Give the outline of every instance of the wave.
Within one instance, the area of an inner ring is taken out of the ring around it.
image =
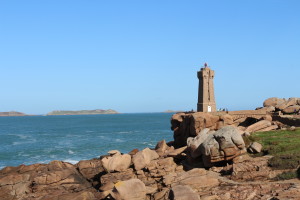
[[[62,161],[67,162],[68,162],[72,164],[76,164],[80,161],[76,160],[70,159],[66,159]]]
[[[35,139],[30,139],[32,140],[24,141],[17,141],[12,143],[12,145],[16,145],[29,144],[35,143],[38,141]]]
[[[72,150],[68,150],[69,155],[70,154],[74,154],[74,152]]]

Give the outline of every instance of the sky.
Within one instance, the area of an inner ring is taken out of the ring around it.
[[[300,83],[300,0],[227,0],[213,0],[209,1],[199,0],[180,1],[176,0],[91,0],[87,1],[71,0],[1,0],[0,5],[0,80],[1,90],[0,111],[18,111],[30,114],[44,114],[53,110],[114,109],[123,113],[148,112],[158,112],[166,110],[196,110],[198,86],[197,73],[206,61],[215,72],[215,92],[217,108],[226,108],[230,110],[253,109],[262,106],[263,101],[270,97],[299,97]]]

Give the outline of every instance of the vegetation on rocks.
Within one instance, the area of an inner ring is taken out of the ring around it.
[[[256,141],[262,143],[264,148],[263,154],[268,154],[273,156],[268,163],[271,168],[281,170],[289,169],[291,171],[284,172],[276,177],[276,179],[287,179],[296,178],[296,177],[300,178],[300,169],[296,170],[300,165],[300,129],[296,129],[295,131],[284,130],[278,131],[262,132],[258,132],[251,135],[248,139],[252,141]]]

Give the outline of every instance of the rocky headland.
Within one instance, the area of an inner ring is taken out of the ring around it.
[[[279,129],[284,130],[289,129],[298,132],[297,128],[300,124],[297,118],[296,112],[290,113],[287,121],[281,119],[287,119],[283,110],[291,106],[300,105],[298,100],[285,100],[284,103],[288,106],[269,105],[268,102],[274,102],[269,99],[265,101],[264,107],[254,111],[240,111],[208,113],[194,112],[174,114],[171,120],[172,128],[174,132],[174,141],[168,142],[161,140],[154,149],[146,148],[142,150],[135,149],[127,153],[122,153],[117,150],[111,150],[106,155],[90,160],[84,160],[74,165],[60,161],[53,161],[48,164],[21,165],[17,167],[6,167],[0,171],[0,199],[7,200],[21,199],[26,200],[46,200],[50,199],[59,200],[94,200],[98,199],[135,200],[143,199],[156,200],[174,199],[179,200],[272,200],[281,200],[300,199],[300,180],[296,178],[287,180],[273,179],[287,170],[283,169],[274,169],[270,164],[271,155],[263,154],[263,147],[260,143],[247,140],[256,132]],[[294,128],[289,123],[295,124]],[[299,168],[299,164],[293,167]],[[289,103],[293,101],[297,104]],[[275,146],[279,144],[271,143]]]
[[[118,112],[114,110],[110,109],[106,110],[101,109],[98,109],[94,110],[87,110],[71,111],[67,111],[61,110],[53,111],[46,114],[48,115],[89,115],[106,114],[118,114]]]

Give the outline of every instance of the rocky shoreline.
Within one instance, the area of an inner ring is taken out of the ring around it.
[[[257,142],[247,143],[244,138],[257,131],[293,128],[287,124],[292,118],[298,126],[297,118],[278,115],[278,109],[269,112],[269,106],[253,111],[248,111],[208,113],[178,113],[173,115],[171,122],[175,140],[171,142],[159,141],[154,149],[146,148],[142,150],[134,149],[128,153],[122,153],[117,150],[112,150],[99,158],[88,160],[83,160],[76,164],[60,161],[53,161],[48,164],[21,165],[17,167],[6,167],[0,171],[0,200],[94,200],[98,199],[137,200],[145,199],[150,200],[238,200],[283,200],[300,199],[300,179],[294,179],[277,181],[273,178],[285,171],[271,169],[268,163],[272,156],[267,155],[258,157],[249,155],[253,153],[259,153],[263,147]],[[298,99],[285,101],[286,106],[280,106],[284,109],[294,105],[287,103],[292,101],[298,103]],[[287,118],[287,121],[280,121],[275,117]]]
[[[51,199],[60,200],[79,200],[84,199],[88,200],[105,199],[152,199],[159,200],[162,199],[217,200],[235,199],[233,200],[252,199],[299,199],[300,195],[300,181],[296,179],[285,181],[270,181],[270,178],[281,172],[272,170],[268,167],[267,162],[270,157],[266,156],[254,158],[247,155],[248,154],[241,155],[226,165],[207,168],[201,167],[201,161],[197,166],[193,166],[186,162],[187,154],[187,148],[174,149],[173,147],[166,144],[164,140],[157,144],[156,148],[152,150],[147,148],[141,151],[134,150],[127,154],[122,154],[116,150],[108,152],[110,154],[94,159],[81,161],[75,165],[66,162],[58,161],[53,161],[48,164],[21,165],[17,167],[6,167],[0,171],[0,199],[5,200],[21,199],[26,200],[36,199],[41,200]]]

